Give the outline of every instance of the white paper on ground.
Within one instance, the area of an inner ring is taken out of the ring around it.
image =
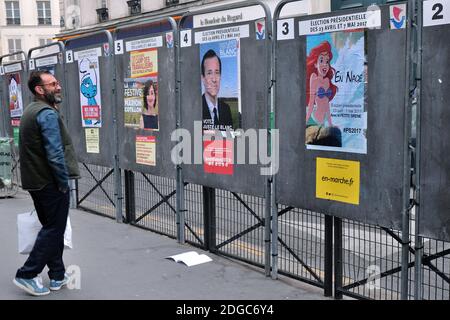
[[[167,257],[165,258],[167,259],[171,259],[175,261],[176,262],[180,262],[184,263],[188,267],[208,262],[212,261],[212,259],[206,255],[204,254],[198,254],[198,253],[194,251],[190,251],[184,253]]]

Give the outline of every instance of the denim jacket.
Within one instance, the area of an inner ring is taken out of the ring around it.
[[[44,109],[37,116],[37,122],[40,128],[44,143],[44,148],[46,152],[48,163],[52,169],[57,182],[58,188],[61,190],[68,190],[68,172],[64,156],[64,152],[58,120],[59,115],[58,115],[56,110]]]

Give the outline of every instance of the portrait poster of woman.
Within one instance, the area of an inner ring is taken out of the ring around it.
[[[364,97],[367,78],[366,77],[364,59],[365,55],[364,32],[349,32],[346,31],[307,36],[306,81],[306,123],[305,142],[307,149],[324,150],[360,153],[366,153],[366,144],[367,114]]]
[[[149,80],[144,83],[143,92],[143,105],[142,112],[140,120],[140,128],[146,130],[159,130],[158,111],[158,86],[156,81],[152,80]]]

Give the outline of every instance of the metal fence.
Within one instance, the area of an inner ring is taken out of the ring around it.
[[[185,186],[185,231],[186,243],[260,267],[263,274],[265,268],[264,215],[265,206],[263,198],[238,194],[222,190],[215,190],[215,214],[205,218],[205,190],[201,185],[189,184]],[[360,299],[371,299],[400,300],[401,286],[400,270],[401,256],[401,231],[361,223],[345,219],[335,219],[335,235],[341,242],[341,287],[336,288],[335,295],[338,299],[344,296]],[[278,274],[285,276],[323,288],[325,287],[325,270],[326,258],[325,225],[326,215],[306,210],[280,205],[278,216]],[[175,198],[172,194],[175,189],[175,180],[134,172],[135,177],[134,190],[136,217],[132,224],[176,239],[176,225]],[[424,245],[421,270],[423,299],[438,300],[448,300],[450,296],[450,243],[427,238],[423,238]],[[82,178],[78,183],[79,207],[115,219],[115,209],[112,201],[114,188],[109,168],[80,164]],[[409,299],[414,299],[415,276],[414,257],[415,234],[412,232],[409,265]],[[414,230],[414,214],[411,218],[411,230]],[[92,190],[101,181],[102,186]],[[335,253],[335,261],[338,262],[339,256]]]
[[[324,287],[325,255],[325,216],[321,214],[296,208],[280,205],[278,216],[278,252],[279,256],[278,271],[280,273],[306,282],[319,287]]]
[[[333,295],[341,300],[344,296],[359,299],[396,300],[404,298],[405,293],[402,281],[402,267],[407,267],[407,287],[406,298],[413,299],[448,300],[450,296],[450,243],[419,236],[416,231],[415,201],[408,209],[409,219],[409,241],[404,243],[406,234],[399,230],[368,224],[282,204],[269,203],[270,193],[264,197],[229,191],[174,179],[153,174],[107,167],[83,162],[80,166],[82,179],[77,181],[77,206],[82,209],[161,234],[209,251],[236,259],[261,268],[261,272],[276,279],[280,274],[324,289],[324,295]],[[403,264],[406,245],[408,254],[407,265]],[[16,180],[19,172],[16,161],[14,171]],[[276,215],[272,215],[269,208],[276,210]],[[122,219],[118,219],[118,212],[122,212]],[[180,181],[184,189],[180,194]],[[180,223],[183,231],[180,236]]]
[[[131,222],[137,226],[175,238],[177,237],[176,226],[176,180],[143,173],[134,173],[134,193],[135,213],[132,218]]]
[[[12,197],[18,192],[20,185],[20,180],[19,163],[12,146],[8,147],[8,143],[10,146],[12,143],[9,138],[2,138],[0,137],[3,141],[0,142],[4,144],[0,148],[0,158],[2,163],[0,165],[0,184],[0,198]],[[10,160],[6,159],[10,158]]]
[[[114,180],[113,169],[103,166],[80,163],[79,167],[82,179],[77,180],[77,206],[82,209],[108,217],[115,219],[115,217],[114,184]]]

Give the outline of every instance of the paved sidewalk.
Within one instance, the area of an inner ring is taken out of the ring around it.
[[[191,246],[178,244],[176,240],[125,224],[118,224],[114,220],[98,216],[79,210],[71,210],[74,249],[65,251],[64,256],[65,265],[79,265],[81,272],[81,290],[70,290],[66,288],[43,297],[31,297],[11,283],[16,271],[25,261],[26,256],[17,253],[17,237],[16,214],[30,211],[33,207],[31,199],[26,192],[19,192],[14,198],[6,199],[0,198],[0,253],[1,257],[0,270],[0,299],[87,299],[137,299],[164,300],[309,300],[326,299],[323,295],[323,290],[283,276],[276,280],[265,277],[263,270],[223,257],[212,254]],[[191,267],[164,258],[191,250],[207,254],[214,261]],[[47,268],[42,274],[44,284],[48,286]]]

